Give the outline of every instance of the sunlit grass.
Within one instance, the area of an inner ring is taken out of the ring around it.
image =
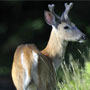
[[[89,61],[90,57],[90,50],[88,50],[88,58],[84,57],[86,56],[81,53],[83,58],[84,58],[85,62],[85,66],[83,67],[78,63],[80,62],[75,62],[77,61],[73,59],[72,55],[69,55],[69,65],[67,65],[64,61],[61,65],[61,69],[63,74],[62,79],[63,80],[59,82],[59,80],[57,84],[57,85],[59,89],[56,90],[90,90],[90,59]]]

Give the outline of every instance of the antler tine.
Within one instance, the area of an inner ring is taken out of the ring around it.
[[[73,3],[70,3],[69,6],[66,2],[65,4],[65,9],[66,7],[65,12],[65,13],[67,16],[69,12],[73,5]]]
[[[55,14],[54,10],[55,6],[54,4],[49,4],[48,7],[50,11],[56,18],[60,19],[60,17],[59,16]]]
[[[65,20],[69,20],[68,15],[69,12],[73,5],[73,3],[67,4],[66,2],[65,5],[65,10],[61,17],[63,19],[64,17]]]
[[[50,12],[54,14],[54,9],[55,5],[53,4],[49,4],[48,7],[50,11]]]

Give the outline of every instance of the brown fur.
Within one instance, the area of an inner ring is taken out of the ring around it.
[[[14,84],[17,90],[23,90],[24,80],[25,77],[24,76],[25,72],[23,67],[21,63],[21,59],[20,56],[23,50],[24,55],[24,59],[27,66],[27,67],[29,78],[30,76],[33,81],[33,82],[29,84],[35,84],[33,85],[37,87],[37,89],[42,90],[54,90],[56,86],[55,84],[56,84],[55,72],[53,67],[52,60],[48,57],[45,56],[41,53],[40,52],[34,45],[27,44],[29,45],[22,45],[17,48],[15,53],[14,55],[14,59],[12,69],[12,76]],[[39,57],[38,61],[38,65],[37,70],[38,70],[37,74],[38,78],[37,80],[39,81],[35,81],[34,77],[35,78],[36,77],[31,76],[31,73],[32,72],[33,75],[33,71],[30,70],[32,69],[33,59],[32,55],[32,51],[36,52],[37,53]]]

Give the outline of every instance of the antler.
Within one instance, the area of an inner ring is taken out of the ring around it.
[[[53,4],[49,4],[48,7],[50,11],[57,19],[61,20],[61,18],[57,15],[56,15],[54,11],[55,5]]]
[[[68,15],[69,12],[73,5],[73,3],[67,4],[66,2],[65,4],[65,10],[62,15],[61,18],[61,20],[69,20]]]

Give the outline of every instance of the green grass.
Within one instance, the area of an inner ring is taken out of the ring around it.
[[[56,90],[90,90],[90,59],[89,61],[90,57],[90,48],[88,51],[88,56],[86,59],[85,55],[84,55],[79,51],[84,59],[85,61],[85,65],[83,68],[79,63],[79,61],[78,63],[79,60],[78,61],[76,60],[73,59],[72,55],[69,55],[69,65],[67,65],[64,61],[61,65],[61,67],[59,72],[63,71],[62,72],[62,74],[59,74],[58,77],[62,77],[62,80],[58,81],[57,85],[58,87],[58,89]]]

